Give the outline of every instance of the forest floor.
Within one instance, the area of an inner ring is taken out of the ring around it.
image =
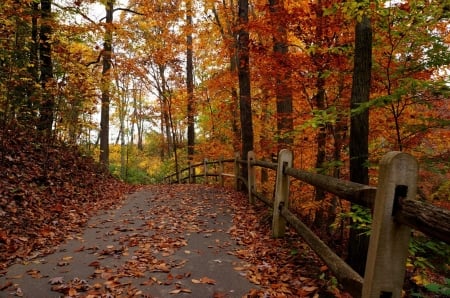
[[[42,143],[35,135],[15,129],[0,130],[0,297],[165,297],[170,296],[211,297],[348,297],[328,269],[294,231],[288,230],[284,239],[272,239],[271,234],[270,211],[264,205],[250,206],[244,194],[227,189],[204,185],[158,185],[142,187],[130,186],[116,179],[95,163],[93,159],[79,153],[78,149],[67,145]]]
[[[99,292],[105,297],[165,297],[176,294],[192,297],[265,297],[269,296],[288,297],[343,297],[338,285],[307,245],[294,233],[283,239],[271,239],[266,207],[249,207],[244,194],[222,188],[192,185],[137,187],[120,182],[99,167],[91,158],[81,155],[75,147],[55,143],[51,145],[41,143],[37,137],[27,132],[7,129],[0,132],[0,297],[97,297]],[[42,289],[44,294],[39,294],[38,289]]]

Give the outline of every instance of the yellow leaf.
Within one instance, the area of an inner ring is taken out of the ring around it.
[[[415,284],[420,285],[426,285],[430,283],[423,275],[416,275],[411,278],[414,282]]]

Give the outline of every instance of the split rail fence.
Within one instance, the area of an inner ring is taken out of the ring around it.
[[[272,232],[274,237],[283,237],[288,222],[317,254],[334,274],[338,280],[353,297],[373,298],[386,297],[400,298],[402,292],[411,228],[415,229],[433,238],[450,244],[450,215],[449,211],[415,199],[417,187],[418,163],[411,155],[396,151],[387,153],[381,160],[377,187],[373,187],[293,168],[293,153],[283,148],[279,153],[276,163],[256,159],[255,152],[249,152],[247,160],[241,160],[237,153],[235,158],[215,161],[206,160],[202,163],[191,165],[177,173],[165,178],[167,183],[192,183],[199,177],[206,184],[211,177],[215,177],[223,187],[225,178],[230,177],[234,179],[234,184],[237,190],[241,182],[247,186],[249,202],[253,204],[257,198],[273,208],[272,223]],[[342,259],[337,255],[293,213],[289,210],[290,182],[292,178],[300,180],[356,204],[371,208],[372,212],[372,223],[367,261],[364,278],[357,273]],[[276,171],[275,191],[273,200],[268,199],[256,189],[255,174],[256,166]],[[234,173],[224,173],[224,163],[234,163]],[[248,177],[241,177],[242,167],[247,167]],[[198,167],[203,168],[200,174],[195,173]],[[215,170],[211,171],[212,166]]]

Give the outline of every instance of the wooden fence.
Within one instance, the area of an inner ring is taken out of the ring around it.
[[[215,177],[223,186],[225,177],[233,177],[237,189],[240,182],[244,183],[248,191],[249,202],[254,203],[258,199],[273,207],[272,226],[273,237],[283,237],[288,222],[325,263],[348,292],[354,297],[373,298],[386,297],[401,298],[411,227],[435,239],[450,243],[450,212],[427,203],[415,200],[417,184],[418,163],[412,156],[401,152],[390,152],[381,159],[377,188],[334,178],[293,168],[293,156],[290,150],[281,150],[276,163],[257,160],[254,152],[249,152],[247,160],[241,160],[238,154],[234,159],[222,160],[191,165],[176,174],[166,177],[167,183],[193,182],[196,177],[202,177],[203,182],[208,182],[208,177]],[[295,215],[289,209],[289,185],[292,178],[297,179],[324,190],[346,200],[372,209],[372,223],[369,247],[364,279],[343,260],[338,256]],[[275,191],[273,200],[266,199],[255,187],[255,167],[271,169],[276,171]],[[224,173],[224,163],[234,162],[234,173]],[[240,177],[241,167],[248,167],[248,177]],[[195,168],[203,167],[201,174],[196,174]],[[214,167],[216,171],[211,171],[209,167]]]

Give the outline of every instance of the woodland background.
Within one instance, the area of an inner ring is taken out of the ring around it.
[[[413,154],[420,162],[419,198],[449,209],[450,183],[450,68],[450,3],[445,0],[364,1],[306,0],[235,1],[231,0],[131,0],[121,3],[111,0],[5,0],[0,3],[0,92],[1,163],[7,168],[15,159],[10,141],[16,139],[33,143],[49,157],[48,148],[63,143],[65,150],[76,151],[99,159],[100,164],[122,180],[133,183],[158,183],[166,175],[192,162],[233,156],[234,152],[255,151],[258,157],[270,160],[282,147],[294,150],[295,167],[351,180],[352,143],[367,144],[366,153],[356,157],[368,174],[366,183],[376,185],[377,163],[387,151],[398,150]],[[345,243],[348,219],[363,229],[368,226],[368,215],[318,191],[293,182],[294,206],[306,221],[322,228],[317,228],[330,242]],[[437,268],[443,257],[433,264],[430,256],[439,251],[450,251],[446,245],[423,239],[412,246],[411,281],[417,286],[434,285],[450,283],[444,276],[448,273],[448,259]],[[359,61],[358,56],[358,25],[370,30],[370,55]],[[260,183],[270,194],[273,177],[264,172],[258,174]],[[355,71],[361,66],[361,60],[369,66],[369,75]],[[433,266],[439,273],[434,280],[425,278]],[[351,127],[360,129],[358,139],[351,141]],[[9,204],[5,198],[0,211],[7,212]],[[50,168],[50,158],[41,162],[44,169]]]

